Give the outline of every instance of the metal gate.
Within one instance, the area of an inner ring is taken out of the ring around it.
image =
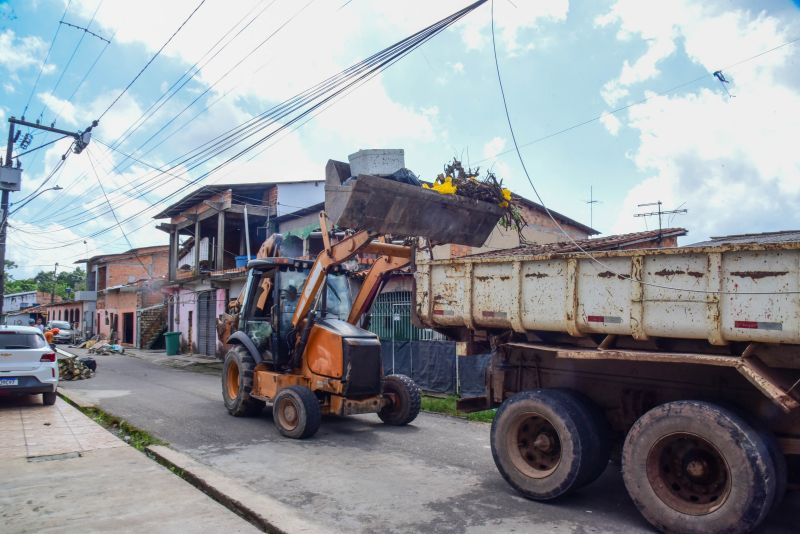
[[[217,349],[216,314],[216,290],[203,292],[198,294],[197,299],[197,317],[198,353],[206,355],[215,356]]]

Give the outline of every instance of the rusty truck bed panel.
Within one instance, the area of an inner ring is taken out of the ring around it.
[[[800,344],[800,243],[759,244],[595,252],[591,259],[582,253],[523,255],[516,251],[507,255],[476,256],[443,260],[429,260],[419,253],[416,264],[416,311],[420,321],[432,328],[465,327],[471,329],[509,329],[520,333],[540,331],[566,332],[573,336],[592,334],[617,334],[641,340],[660,338],[704,339],[715,345],[737,342]]]

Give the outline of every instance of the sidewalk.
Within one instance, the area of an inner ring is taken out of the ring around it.
[[[0,398],[0,462],[3,482],[0,486],[0,515],[4,533],[43,532],[243,532],[260,532],[250,524],[163,467],[137,451],[59,398],[54,406],[42,406],[40,396],[15,398]]]

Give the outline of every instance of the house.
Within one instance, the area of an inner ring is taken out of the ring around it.
[[[43,304],[52,302],[53,297],[51,293],[37,290],[31,290],[4,295],[4,305],[3,307],[5,324],[23,325],[33,324],[37,318],[42,318],[34,309]],[[54,302],[61,302],[61,297],[56,295]]]
[[[134,248],[123,253],[100,255],[75,263],[86,263],[87,281],[87,291],[80,296],[89,301],[96,295],[94,314],[83,313],[88,333],[101,335],[126,345],[147,348],[163,330],[166,318],[164,296],[161,290],[167,281],[169,247],[165,245]],[[146,313],[153,310],[157,313]]]
[[[794,242],[800,242],[800,230],[786,230],[782,231],[766,232],[760,233],[740,234],[712,237],[708,240],[692,244],[686,246],[717,246],[737,244],[755,243],[762,244],[772,244]]]
[[[197,189],[155,216],[155,219],[170,219],[156,227],[169,234],[168,286],[164,289],[169,298],[168,319],[169,330],[181,332],[181,346],[183,351],[208,355],[218,355],[223,348],[217,337],[216,318],[226,311],[228,302],[239,295],[246,279],[246,264],[249,258],[254,258],[261,244],[276,228],[276,219],[291,217],[309,205],[321,202],[324,198],[324,180],[285,182],[209,185]]]

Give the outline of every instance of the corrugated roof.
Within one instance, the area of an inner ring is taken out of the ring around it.
[[[781,231],[745,234],[737,234],[725,236],[712,236],[710,240],[696,243],[686,246],[712,246],[730,244],[757,243],[755,244],[773,243],[800,242],[800,230],[787,230]]]
[[[273,182],[262,182],[206,185],[190,193],[155,216],[154,219],[161,219],[175,216],[203,201],[226,190],[231,189],[236,197],[246,197],[250,194],[260,192],[274,186],[301,183],[324,182],[322,179],[312,179],[310,180],[285,180]],[[253,198],[256,204],[261,204],[261,198]],[[242,203],[241,198],[235,199],[238,203]]]
[[[662,238],[682,236],[687,234],[687,230],[682,228],[668,228],[666,229],[614,235],[590,239],[575,240],[575,243],[569,241],[553,243],[524,245],[509,249],[502,249],[474,254],[466,257],[487,257],[524,256],[546,254],[579,252],[581,248],[586,251],[598,251],[615,250],[655,241],[661,234]]]

